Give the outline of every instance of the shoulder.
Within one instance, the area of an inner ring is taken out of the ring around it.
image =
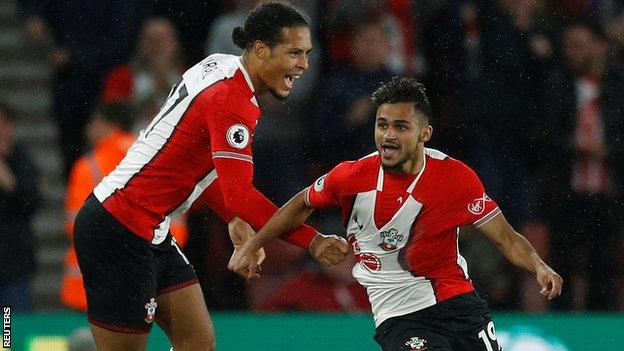
[[[338,170],[342,173],[353,175],[362,175],[367,174],[372,172],[376,173],[380,166],[380,160],[378,152],[374,152],[357,160],[345,161],[336,166],[334,170]]]
[[[462,182],[469,181],[478,180],[478,177],[475,171],[465,163],[446,154],[438,150],[427,148],[425,150],[425,154],[427,158],[428,166],[431,170],[431,171],[436,173],[436,178],[448,180],[446,181],[452,180],[455,184],[460,183],[457,185],[463,185]]]
[[[220,54],[212,54],[196,64],[183,73],[183,79],[190,93],[204,91],[208,88],[216,87],[218,83],[223,82],[234,77],[236,73],[240,68],[239,56]]]
[[[346,192],[358,192],[375,185],[376,180],[376,176],[380,166],[379,154],[375,152],[358,160],[345,161],[337,165],[328,175],[329,179],[327,180],[335,186],[339,186]]]

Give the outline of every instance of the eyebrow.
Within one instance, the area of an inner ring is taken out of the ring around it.
[[[402,119],[398,119],[400,120],[394,120],[393,123],[403,123],[410,124],[410,121]],[[376,118],[377,121],[382,121],[387,122],[387,119],[384,117],[381,116]]]
[[[291,52],[295,51],[293,52],[301,53],[305,51],[303,49],[299,48],[290,48],[289,51]],[[308,54],[314,49],[310,49],[304,52],[306,53],[307,54]]]

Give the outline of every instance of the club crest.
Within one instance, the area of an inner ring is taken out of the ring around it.
[[[486,203],[487,202],[491,201],[491,199],[484,193],[482,197],[474,200],[469,204],[468,205],[468,211],[473,214],[475,215],[479,215],[483,213],[485,211]]]
[[[155,298],[151,298],[149,302],[145,304],[145,308],[147,312],[146,315],[145,319],[144,319],[146,323],[151,323],[153,322],[155,318],[155,314],[157,306],[157,301],[156,303]]]
[[[427,350],[428,347],[426,346],[427,342],[425,339],[422,339],[418,337],[411,337],[405,344],[405,345],[410,347],[412,351],[422,351]]]
[[[396,250],[398,246],[404,238],[404,235],[400,234],[396,229],[392,228],[391,230],[379,232],[382,240],[379,244],[379,248],[380,247],[385,251],[391,251]]]

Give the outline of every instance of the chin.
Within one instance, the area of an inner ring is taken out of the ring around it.
[[[273,97],[279,100],[283,100],[287,98],[290,94],[290,91],[280,92],[277,91],[273,89],[269,89],[269,91]]]

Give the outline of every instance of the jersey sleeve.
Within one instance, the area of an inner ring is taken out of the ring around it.
[[[328,173],[320,177],[311,185],[306,189],[305,196],[305,200],[307,205],[313,208],[323,208],[340,205],[340,195],[343,184],[348,174],[348,170],[350,162],[343,162],[337,166]]]
[[[501,212],[497,204],[487,194],[480,180],[475,172],[467,166],[457,161],[459,165],[453,173],[454,181],[451,183],[454,184],[453,194],[447,198],[454,199],[450,203],[451,207],[449,210],[451,221],[459,226],[472,224],[478,227],[486,223]]]
[[[208,122],[210,133],[212,155],[213,159],[223,159],[228,158],[253,163],[252,152],[253,133],[257,120],[255,117],[258,113],[257,108],[250,102],[241,97],[236,94],[229,94],[226,101],[219,101],[212,106],[207,114]]]
[[[277,206],[256,189],[253,185],[253,166],[251,144],[251,136],[250,119],[243,116],[238,115],[241,111],[237,109],[231,110],[217,110],[215,115],[209,122],[213,160],[217,174],[222,197],[213,197],[211,208],[222,208],[221,212],[228,218],[237,216],[252,226],[255,230],[259,230],[271,217],[277,210]],[[312,228],[305,225],[283,235],[281,239],[296,246],[307,248],[317,232]]]

